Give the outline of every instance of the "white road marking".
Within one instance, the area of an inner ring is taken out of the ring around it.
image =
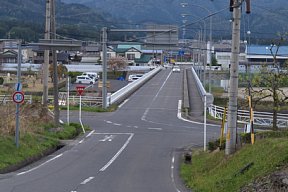
[[[63,155],[62,153],[54,157],[39,165],[27,171],[21,172],[17,174],[17,176],[25,174],[33,171],[45,165],[46,164],[47,164],[52,161],[55,160]]]
[[[137,129],[138,127],[139,126],[135,126],[133,127]]]
[[[193,121],[185,119],[182,117],[181,108],[182,104],[182,100],[179,100],[178,103],[178,111],[177,115],[178,119],[188,122],[192,123],[197,124],[203,125],[204,123]],[[219,127],[221,125],[211,124],[205,124],[211,126]]]
[[[130,135],[126,142],[124,144],[120,149],[111,159],[108,163],[99,170],[100,171],[102,172],[106,170],[117,158],[124,150],[128,145],[134,135],[134,133],[116,133],[119,134],[128,134]],[[113,134],[115,134],[114,132]]]
[[[84,139],[83,139],[79,141],[79,145],[80,144],[84,142]]]
[[[121,108],[125,103],[129,101],[129,99],[126,99],[125,101],[118,106],[118,108]]]
[[[146,121],[146,117],[150,109],[152,104],[156,99],[158,96],[160,92],[161,91],[168,80],[170,76],[172,73],[172,71],[171,71],[165,80],[160,88],[157,93],[152,100],[149,107],[147,108],[141,118],[141,120]]]
[[[150,130],[159,130],[159,131],[163,129],[161,128],[147,128]]]
[[[94,177],[90,177],[86,179],[82,182],[79,184],[83,185],[87,184],[89,182],[94,179]]]
[[[112,141],[112,139],[116,136],[112,135],[108,136],[109,135],[105,135],[104,139],[100,140],[101,141],[105,142],[106,141]]]
[[[117,123],[113,123],[113,125],[118,126],[122,126],[122,125]]]
[[[106,121],[106,123],[111,124],[113,122],[109,121]]]
[[[87,138],[91,136],[95,131],[95,130],[91,131],[86,137]]]
[[[175,161],[175,155],[173,155],[171,163],[171,179],[175,188],[177,192],[181,192],[177,187],[175,182],[174,175],[174,169],[175,165],[174,167]]]

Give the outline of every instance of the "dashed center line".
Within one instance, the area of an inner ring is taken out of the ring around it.
[[[160,128],[147,128],[150,130],[159,130],[159,131],[164,129]]]
[[[94,179],[94,177],[90,177],[86,179],[82,182],[79,184],[83,185],[87,184],[89,182]]]

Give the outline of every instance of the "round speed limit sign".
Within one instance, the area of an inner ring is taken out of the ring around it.
[[[14,92],[14,93],[12,97],[13,101],[18,104],[23,102],[24,100],[24,96],[23,92],[19,91],[18,91]]]

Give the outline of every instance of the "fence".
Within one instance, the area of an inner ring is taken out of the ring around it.
[[[0,105],[4,105],[10,102],[13,102],[12,95],[0,95]],[[25,102],[31,104],[32,102],[32,95],[24,95],[24,104]]]
[[[97,97],[85,96],[81,96],[81,102],[82,106],[95,107],[95,106],[100,107],[102,106],[102,97]],[[69,104],[72,105],[79,105],[80,100],[80,96],[69,96]],[[66,106],[67,102],[67,93],[65,96],[63,93],[61,97],[59,97],[59,105],[64,106]],[[48,102],[51,103],[53,103],[53,96],[49,96],[48,98]]]
[[[260,112],[254,111],[254,123],[255,125],[268,126],[272,126],[273,122],[273,114],[269,112]],[[208,107],[209,113],[212,117],[213,117],[217,119],[222,119],[224,111],[224,107],[220,107],[215,105],[211,105]],[[238,122],[247,124],[248,123],[250,122],[250,115],[249,111],[245,110],[238,110],[237,116]],[[288,127],[288,114],[278,113],[277,116],[277,126],[280,127]]]

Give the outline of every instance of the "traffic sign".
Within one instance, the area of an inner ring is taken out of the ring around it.
[[[24,93],[20,91],[16,91],[16,93],[15,91],[12,97],[13,101],[18,104],[23,102],[24,100]]]
[[[86,86],[76,86],[77,92],[80,96],[83,94],[85,87]]]
[[[22,84],[20,83],[16,83],[15,86],[15,90],[17,91],[21,91],[22,89]]]

